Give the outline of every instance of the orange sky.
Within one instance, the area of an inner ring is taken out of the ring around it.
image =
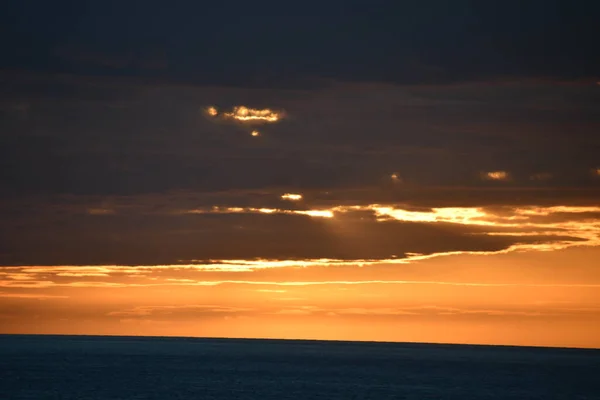
[[[206,271],[196,267],[169,266],[157,267],[16,267],[3,269],[0,285],[0,333],[36,333],[237,337],[302,338],[347,340],[404,341],[591,347],[600,347],[600,273],[597,269],[600,251],[599,247],[573,247],[545,253],[535,251],[480,255],[475,254],[451,255],[399,264],[286,266],[234,272],[224,271]]]

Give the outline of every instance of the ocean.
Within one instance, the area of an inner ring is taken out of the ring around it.
[[[600,399],[600,350],[490,346],[279,340],[75,336],[0,335],[0,400],[34,399],[78,400],[199,399],[259,399],[264,400],[305,399],[416,399],[559,399],[563,400]]]

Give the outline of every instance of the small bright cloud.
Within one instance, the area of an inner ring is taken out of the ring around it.
[[[218,115],[218,111],[215,107],[211,106],[207,108],[206,111],[210,116],[214,117]]]
[[[290,193],[286,193],[280,196],[282,200],[297,201],[302,200],[303,196],[300,194]]]
[[[332,211],[328,210],[301,210],[293,212],[296,214],[305,215],[313,217],[328,218],[332,218],[334,217],[334,213]]]
[[[402,181],[402,179],[399,173],[398,173],[395,172],[390,175],[391,180],[396,183],[401,183]]]
[[[250,123],[254,122],[267,123],[272,123],[277,122],[283,118],[283,114],[279,112],[269,109],[257,109],[249,108],[245,106],[235,106],[231,112],[226,112],[222,114],[224,118],[233,119],[243,123]]]
[[[482,174],[482,178],[486,180],[503,181],[504,181],[508,180],[509,176],[508,172],[499,170],[500,171],[493,171],[485,172]]]

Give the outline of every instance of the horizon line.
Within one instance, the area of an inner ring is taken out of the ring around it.
[[[272,341],[305,342],[328,342],[341,344],[346,343],[372,344],[393,345],[411,345],[424,346],[428,345],[441,346],[459,346],[482,347],[528,348],[535,349],[559,349],[600,351],[600,347],[555,346],[545,345],[527,345],[505,344],[473,343],[432,342],[395,341],[381,340],[359,340],[337,339],[297,338],[244,337],[195,336],[169,335],[131,335],[109,334],[78,334],[56,333],[0,333],[0,337],[15,336],[61,337],[102,338],[171,339],[226,341]]]

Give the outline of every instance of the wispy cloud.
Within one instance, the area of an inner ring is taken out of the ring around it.
[[[247,313],[254,310],[251,308],[231,307],[215,305],[154,305],[152,306],[139,306],[125,310],[109,312],[107,315],[117,317],[141,317],[165,315],[174,316],[179,314],[194,315],[202,315],[206,316],[227,314],[226,315],[240,314]]]
[[[3,298],[27,299],[39,300],[56,299],[66,299],[70,296],[62,295],[39,294],[37,293],[14,293],[0,292],[0,297]]]
[[[215,206],[209,209],[196,209],[181,211],[179,213],[188,214],[249,214],[253,213],[270,214],[287,214],[304,215],[312,217],[333,218],[334,215],[332,210],[295,210],[276,208],[232,207],[223,207]]]
[[[16,281],[4,280],[0,281],[0,287],[9,288],[21,288],[36,289],[56,287],[95,288],[125,288],[171,286],[210,286],[233,285],[269,286],[284,287],[326,286],[365,285],[432,285],[466,287],[535,287],[560,288],[593,288],[600,287],[600,284],[592,283],[570,283],[566,284],[554,283],[525,283],[503,282],[474,282],[422,280],[330,280],[296,281],[291,280],[281,281],[248,280],[240,279],[218,280],[206,280],[182,279],[178,280],[170,279],[156,279],[143,282],[124,282],[116,280],[110,282],[106,281],[55,281],[51,280],[37,281]]]

